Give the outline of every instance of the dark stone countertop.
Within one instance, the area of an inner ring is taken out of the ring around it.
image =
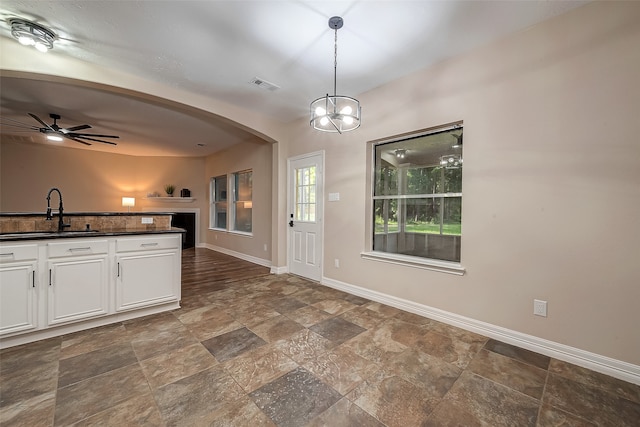
[[[45,231],[23,232],[0,233],[0,242],[13,241],[33,240],[56,239],[74,238],[123,236],[142,235],[159,234],[186,233],[184,229],[172,227],[171,229],[157,230],[159,229],[149,229],[125,230],[127,229],[105,231],[95,230],[86,231],[86,230],[54,232]]]
[[[142,212],[138,211],[134,212],[70,212],[64,211],[64,217],[71,216],[139,216],[162,215],[174,215],[176,212]],[[16,216],[25,217],[46,217],[46,212],[0,212],[0,217],[12,217]],[[53,208],[53,215],[57,217],[57,208]]]

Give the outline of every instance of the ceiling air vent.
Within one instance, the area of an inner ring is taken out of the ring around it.
[[[280,87],[272,83],[260,78],[256,77],[255,77],[249,82],[263,89],[271,91],[275,91],[279,89],[280,89]]]

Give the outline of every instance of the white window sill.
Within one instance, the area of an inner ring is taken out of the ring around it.
[[[430,259],[399,254],[388,253],[376,251],[361,252],[361,258],[368,260],[377,261],[423,269],[457,275],[464,275],[466,269],[459,263]]]
[[[212,231],[224,233],[238,235],[248,237],[253,237],[253,233],[251,232],[245,232],[232,230],[228,230],[223,228],[211,228],[210,226],[209,231]]]

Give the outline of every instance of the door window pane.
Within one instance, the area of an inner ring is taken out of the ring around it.
[[[316,218],[316,167],[313,166],[301,168],[295,170],[295,207],[294,218],[296,221],[309,222],[315,222]]]

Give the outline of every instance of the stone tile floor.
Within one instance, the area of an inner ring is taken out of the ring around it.
[[[203,248],[184,252],[182,308],[176,311],[128,321],[0,351],[0,425],[5,426],[328,426],[640,426],[640,387],[592,371],[295,277],[268,275],[268,270]]]

